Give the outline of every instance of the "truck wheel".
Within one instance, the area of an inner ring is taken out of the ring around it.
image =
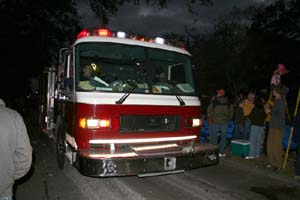
[[[62,124],[59,124],[57,128],[56,149],[57,163],[59,168],[62,169],[64,168],[65,160],[66,145],[65,138],[65,133],[64,128]]]

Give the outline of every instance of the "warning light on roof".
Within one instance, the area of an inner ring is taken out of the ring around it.
[[[116,37],[122,39],[129,39],[144,42],[155,43],[161,45],[167,45],[174,46],[180,48],[185,49],[185,47],[183,43],[179,41],[170,40],[166,40],[160,37],[149,37],[142,35],[122,32],[120,31],[111,31],[110,29],[102,27],[103,28],[90,28],[84,29],[77,35],[77,39],[79,39],[85,37],[95,36],[106,37]]]
[[[101,29],[92,30],[84,29],[78,34],[77,39],[79,39],[83,37],[94,36],[98,36],[111,37],[112,35],[111,31],[109,29],[103,28],[99,28]]]
[[[80,38],[89,36],[89,34],[88,30],[84,29],[77,35],[77,39],[81,39]]]
[[[164,44],[164,39],[159,37],[156,37],[155,39],[155,43],[160,44]]]
[[[107,36],[107,37],[111,36],[111,33],[109,29],[104,29],[100,28],[99,30],[98,28],[98,36]]]
[[[117,32],[117,37],[120,38],[125,38],[126,36],[125,32]]]

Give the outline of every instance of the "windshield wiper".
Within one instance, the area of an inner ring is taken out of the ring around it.
[[[114,103],[118,104],[122,104],[133,91],[137,86],[137,85],[138,84],[133,81],[129,81],[127,82],[129,86],[130,86],[128,90],[119,100]]]
[[[181,95],[178,95],[176,90],[179,90],[177,89],[175,84],[171,83],[172,89],[171,87],[171,92],[175,95],[180,104],[180,106],[182,106],[186,105],[184,101],[180,96]]]
[[[175,95],[181,106],[182,106],[186,105],[184,101],[183,100],[179,95],[175,94]]]

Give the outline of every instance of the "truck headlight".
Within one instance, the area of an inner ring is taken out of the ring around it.
[[[198,118],[187,118],[189,119],[185,119],[185,127],[200,127],[201,124],[201,120]]]
[[[111,128],[111,119],[105,119],[89,118],[81,118],[79,124],[80,127],[83,128],[92,129],[107,128]]]

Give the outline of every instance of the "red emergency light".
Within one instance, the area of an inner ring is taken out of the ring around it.
[[[88,30],[84,29],[77,35],[77,39],[84,37],[85,37],[89,36],[88,32],[89,34]]]
[[[110,30],[106,28],[99,28],[101,29],[92,30],[84,29],[77,35],[77,39],[79,39],[83,37],[94,36],[110,37],[112,36],[112,34]]]

